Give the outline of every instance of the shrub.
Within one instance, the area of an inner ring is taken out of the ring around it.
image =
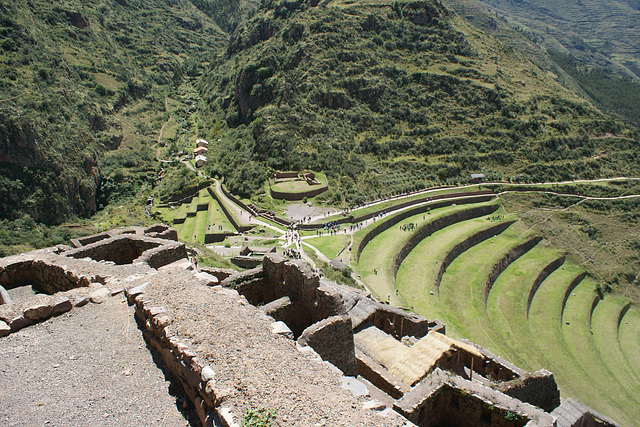
[[[250,409],[245,413],[242,425],[242,427],[267,427],[272,425],[276,418],[277,409],[270,409],[260,408],[258,409]]]

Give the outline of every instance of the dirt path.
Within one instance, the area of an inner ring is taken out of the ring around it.
[[[162,138],[163,132],[165,127],[169,124],[172,119],[172,113],[171,113],[167,121],[162,126],[160,130],[159,135],[157,139],[157,143],[160,143]]]
[[[2,338],[0,349],[0,424],[7,426],[41,425],[56,426],[90,425],[95,426],[130,426],[137,425],[184,426],[189,424],[177,409],[175,397],[171,395],[170,385],[154,361],[134,320],[133,309],[126,304],[123,296],[115,296],[98,305],[90,304]]]

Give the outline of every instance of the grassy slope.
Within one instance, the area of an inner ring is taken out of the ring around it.
[[[484,4],[490,5],[500,12],[506,19],[522,29],[532,38],[539,40],[549,47],[565,49],[595,64],[603,64],[606,56],[621,65],[635,63],[637,73],[640,62],[640,52],[637,47],[636,35],[640,16],[638,6],[627,0],[610,1],[605,3],[594,0],[584,0],[579,2],[546,0],[526,1],[494,0],[483,0]]]
[[[629,299],[608,295],[596,308],[590,333],[588,313],[595,294],[596,281],[588,276],[573,292],[568,301],[563,324],[561,319],[562,299],[569,283],[584,270],[575,254],[567,257],[564,264],[543,281],[532,302],[529,319],[526,315],[526,302],[530,288],[542,268],[564,253],[544,241],[510,265],[497,279],[490,293],[486,311],[482,301],[482,286],[491,267],[510,248],[523,241],[537,229],[529,226],[532,210],[525,214],[526,221],[520,221],[495,238],[480,244],[459,256],[448,269],[442,281],[440,297],[429,294],[437,270],[435,260],[440,259],[458,242],[475,231],[489,226],[485,218],[462,222],[446,228],[425,239],[405,260],[399,271],[396,285],[401,294],[396,298],[390,261],[409,236],[397,230],[387,230],[366,246],[357,269],[374,294],[384,298],[391,293],[393,303],[408,307],[430,319],[436,317],[445,322],[449,334],[458,337],[468,337],[527,370],[548,369],[553,372],[564,396],[574,397],[627,425],[638,415],[630,400],[638,386],[636,357],[633,351],[640,343],[633,333],[638,326],[637,306],[633,306],[621,324],[619,342],[616,328],[619,311]],[[501,210],[496,214],[518,217],[512,195],[505,211]],[[373,274],[372,268],[378,268],[378,275]],[[618,220],[610,217],[611,225]]]

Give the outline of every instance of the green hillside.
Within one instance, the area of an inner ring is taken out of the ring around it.
[[[268,170],[293,170],[307,168],[326,172],[334,189],[347,203],[356,204],[364,200],[420,188],[431,183],[467,182],[469,172],[481,171],[491,178],[534,180],[555,180],[629,173],[638,168],[625,160],[635,156],[637,131],[609,118],[559,84],[524,55],[486,34],[439,1],[372,2],[368,1],[335,1],[321,4],[298,2],[269,2],[234,33],[225,55],[214,63],[201,84],[204,106],[202,128],[225,143],[217,145],[208,172],[225,177],[230,190],[247,196],[257,191]],[[629,142],[626,148],[611,146],[612,141],[596,137],[614,133]],[[604,151],[619,153],[603,162],[595,157]]]
[[[198,63],[225,44],[226,35],[204,14],[188,2],[140,1],[133,0],[49,1],[2,0],[0,7],[0,218],[14,219],[26,214],[39,222],[54,224],[73,216],[89,216],[102,204],[112,202],[121,197],[135,195],[141,185],[155,177],[154,152],[149,149],[168,113],[165,99],[184,78],[197,75],[204,64]]]
[[[591,0],[533,1],[523,0],[450,0],[455,9],[465,16],[469,8],[482,12],[492,24],[488,30],[494,33],[502,23],[511,27],[532,43],[549,51],[558,66],[555,71],[564,84],[580,91],[595,102],[600,108],[636,124],[640,123],[640,102],[637,95],[640,91],[640,50],[638,43],[640,16],[640,6],[636,0],[622,0],[603,2]],[[523,44],[501,31],[497,36],[507,43],[521,49]],[[549,60],[543,60],[543,69]]]

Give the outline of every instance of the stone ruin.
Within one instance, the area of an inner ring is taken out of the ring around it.
[[[161,224],[153,227],[122,229],[74,240],[70,246],[60,246],[0,259],[0,337],[50,317],[124,292],[134,309],[141,331],[174,383],[180,385],[203,425],[238,426],[244,412],[258,407],[277,408],[282,425],[467,426],[615,426],[615,422],[569,398],[561,403],[558,389],[552,374],[544,369],[530,374],[469,341],[447,338],[443,324],[373,300],[363,292],[322,279],[301,261],[289,261],[274,253],[267,253],[258,267],[243,272],[211,268],[195,269],[188,259],[185,245],[177,242],[175,230]],[[38,293],[22,299],[13,297],[21,287],[29,287]]]

